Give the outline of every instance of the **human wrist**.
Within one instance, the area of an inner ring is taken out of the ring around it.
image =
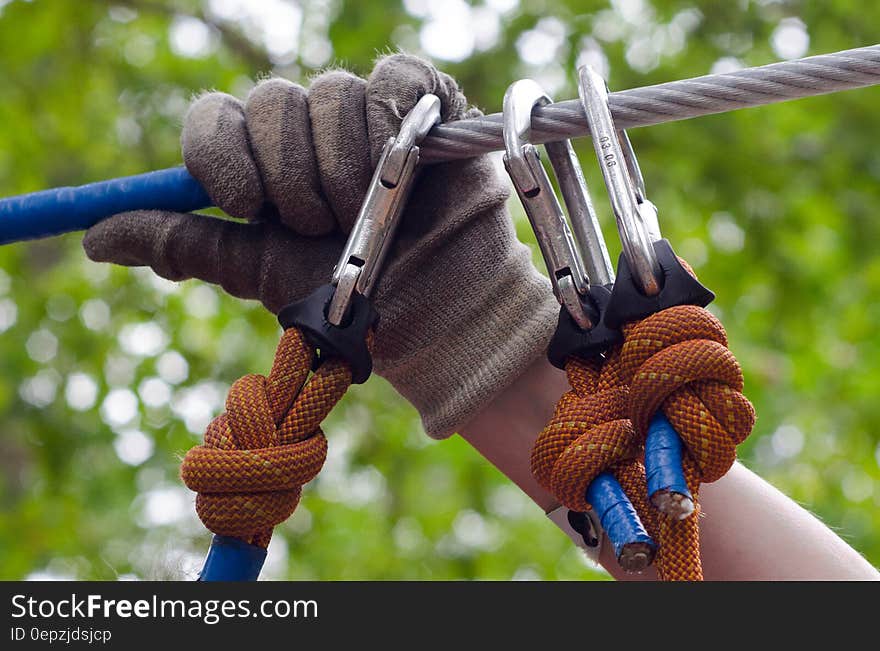
[[[552,366],[544,357],[540,355],[509,386],[485,403],[475,416],[460,428],[458,434],[518,486],[546,513],[558,506],[559,502],[553,495],[539,484],[532,474],[529,461],[530,453],[538,434],[552,416],[555,405],[560,396],[568,387],[564,372]]]

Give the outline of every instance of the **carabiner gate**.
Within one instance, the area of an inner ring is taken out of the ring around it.
[[[378,278],[400,220],[401,215],[413,183],[414,175],[419,159],[419,143],[440,119],[440,99],[432,94],[425,94],[404,118],[397,136],[388,139],[384,147],[356,221],[333,273],[331,283],[336,288],[327,311],[327,321],[334,326],[341,326],[348,317],[354,292],[368,298]]]
[[[576,246],[561,206],[555,194],[536,147],[529,142],[531,127],[531,113],[534,107],[549,104],[552,100],[534,80],[524,79],[509,85],[503,103],[503,135],[505,147],[504,163],[532,226],[547,267],[554,293],[579,327],[587,331],[594,326],[594,319],[584,305],[591,283],[606,284],[611,282],[611,265],[595,212],[573,149],[568,140],[545,144],[549,158],[557,177],[581,251],[587,253],[583,258]]]
[[[625,132],[615,127],[608,100],[608,92],[605,80],[587,64],[578,69],[579,96],[588,122],[595,151],[598,158],[616,220],[624,254],[642,293],[648,296],[656,296],[662,288],[662,272],[652,243],[661,238],[656,207],[646,197],[644,181],[629,139]]]

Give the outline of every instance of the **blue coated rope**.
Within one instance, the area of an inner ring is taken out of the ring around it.
[[[680,437],[664,414],[658,410],[650,423],[645,445],[645,466],[648,497],[652,497],[659,491],[667,491],[681,494],[692,500],[685,478],[682,465],[683,445]]]
[[[633,505],[613,475],[605,471],[597,476],[588,488],[586,499],[592,506],[615,551],[615,556],[619,557],[624,547],[628,544],[643,542],[656,547],[643,525]],[[657,412],[649,425],[645,449],[645,464],[647,484],[647,494],[649,498],[659,491],[664,490],[681,494],[692,500],[683,472],[682,457],[684,448],[680,437],[662,412]]]
[[[206,582],[225,581],[257,581],[265,560],[267,550],[261,547],[251,545],[239,539],[225,536],[215,535],[198,580]]]
[[[636,543],[645,543],[653,547],[657,546],[648,534],[631,502],[616,479],[609,472],[602,472],[590,484],[588,488],[586,498],[598,516],[601,525],[614,549],[615,557],[619,558],[625,545]]]
[[[50,236],[85,229],[114,214],[134,210],[164,210],[187,212],[211,206],[212,201],[199,183],[181,166],[74,187],[61,187],[29,194],[0,199],[0,245],[13,242]]]

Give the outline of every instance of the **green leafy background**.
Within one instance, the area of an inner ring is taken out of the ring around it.
[[[488,0],[322,1],[127,0],[111,3],[70,0],[0,1],[0,196],[115,177],[179,164],[178,129],[190,96],[207,87],[244,95],[257,75],[273,72],[303,83],[320,68],[339,64],[366,75],[376,54],[399,48],[427,55],[459,79],[471,101],[490,113],[499,110],[506,85],[518,77],[535,76],[559,98],[575,97],[575,63],[591,60],[620,89],[865,45],[880,41],[880,3],[857,2],[616,0],[612,2]],[[880,347],[875,328],[880,319],[880,219],[879,90],[867,89],[633,131],[631,135],[665,234],[719,296],[713,308],[725,323],[760,420],[742,451],[744,462],[818,515],[874,563],[880,563]],[[225,391],[238,375],[267,371],[279,332],[274,318],[257,305],[231,298],[199,282],[171,285],[148,272],[96,265],[84,258],[78,233],[52,239],[0,247],[0,578],[186,578],[194,575],[210,539],[193,514],[192,497],[176,477],[179,459],[198,439],[204,423],[221,409]],[[351,391],[327,423],[331,450],[326,470],[307,488],[300,510],[276,531],[265,577],[298,579],[603,579],[534,506],[460,439],[432,443],[422,433],[416,412],[376,377]],[[602,188],[587,140],[576,141],[591,187]],[[614,233],[603,192],[595,192],[608,235]],[[522,239],[534,243],[518,206],[513,206]]]

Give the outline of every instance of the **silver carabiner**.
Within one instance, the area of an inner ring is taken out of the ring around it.
[[[644,181],[629,139],[624,130],[616,130],[608,101],[608,92],[605,80],[587,64],[578,69],[579,95],[591,133],[593,145],[598,158],[616,220],[624,254],[641,291],[646,295],[653,296],[659,293],[662,288],[662,273],[652,244],[661,238],[656,206],[646,198]]]
[[[327,313],[328,322],[336,326],[342,325],[348,314],[354,292],[368,298],[378,278],[392,241],[413,182],[415,170],[419,160],[419,143],[440,119],[440,99],[432,94],[425,94],[403,120],[398,135],[387,140],[356,221],[333,273],[331,283],[336,288]]]
[[[536,147],[529,142],[531,130],[531,113],[534,107],[549,104],[552,100],[537,83],[530,79],[524,79],[509,85],[503,103],[503,135],[505,147],[504,163],[534,231],[548,270],[554,293],[579,327],[588,330],[594,325],[584,306],[583,300],[591,283],[609,284],[613,277],[611,263],[577,158],[569,141],[547,143],[545,147],[559,184],[580,249],[576,246],[561,206],[555,194]]]

